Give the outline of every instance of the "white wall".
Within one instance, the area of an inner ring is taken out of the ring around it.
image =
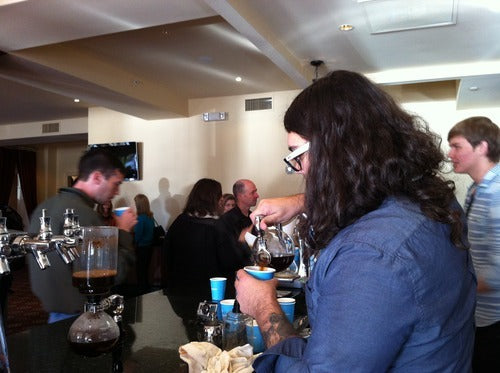
[[[124,183],[120,195],[114,201],[115,205],[132,205],[134,194],[143,193],[149,197],[156,217],[161,224],[169,225],[182,209],[191,187],[199,178],[208,177],[220,180],[224,192],[230,192],[234,181],[240,178],[250,178],[256,183],[261,198],[285,195],[300,192],[304,186],[301,175],[285,175],[282,158],[287,154],[286,134],[282,122],[284,112],[299,91],[288,91],[256,96],[240,96],[191,100],[189,118],[147,121],[102,108],[89,109],[88,128],[89,143],[128,141],[142,142],[142,180]],[[495,122],[500,124],[500,108],[460,111],[455,110],[455,101],[430,101],[404,104],[405,108],[424,117],[434,131],[443,136],[443,148],[447,150],[446,136],[449,129],[460,120],[473,115],[487,115]],[[273,96],[273,110],[244,112],[244,99]],[[211,111],[223,111],[229,113],[227,121],[203,123],[201,113]],[[462,204],[470,179],[466,176],[457,176],[450,172],[449,177],[458,182],[457,197]]]
[[[14,124],[0,125],[0,140],[16,139],[38,137],[52,137],[55,135],[69,135],[87,133],[87,118],[75,118],[71,119],[54,120],[41,122],[33,122]],[[51,133],[42,133],[42,127],[44,123],[51,123],[55,122],[59,123],[59,131],[57,134]]]
[[[447,153],[449,149],[447,139],[447,135],[450,129],[458,122],[472,116],[484,116],[488,117],[496,124],[500,124],[500,108],[485,108],[470,110],[455,110],[456,104],[455,100],[447,101],[435,101],[412,103],[406,103],[402,106],[410,112],[418,114],[426,120],[432,130],[441,136],[442,140],[442,147]],[[458,201],[463,205],[468,186],[472,183],[472,179],[468,175],[460,174],[455,174],[451,164],[449,164],[445,176],[455,182],[457,189],[456,193]]]
[[[282,158],[287,154],[286,133],[282,124],[282,118],[288,105],[298,92],[281,92],[272,94],[274,101],[273,110],[244,112],[244,100],[253,96],[241,96],[194,100],[190,101],[190,112],[194,113],[189,118],[147,121],[102,108],[89,109],[89,143],[128,141],[137,141],[142,143],[142,180],[124,183],[121,189],[121,194],[113,201],[116,206],[133,204],[133,196],[138,193],[144,193],[149,197],[155,217],[161,224],[169,225],[181,211],[192,185],[199,179],[205,177],[213,178],[221,182],[224,192],[230,192],[234,181],[240,178],[249,178],[255,182],[262,198],[300,192],[302,188],[302,177],[298,175],[285,175]],[[229,113],[227,121],[211,122],[203,122],[201,114],[208,111],[224,111]]]

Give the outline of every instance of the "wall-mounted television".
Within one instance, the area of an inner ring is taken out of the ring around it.
[[[126,174],[124,179],[128,181],[135,180],[140,180],[139,161],[138,143],[134,142],[117,142],[115,143],[91,144],[90,143],[89,148],[103,148],[116,156],[123,164],[126,170]]]

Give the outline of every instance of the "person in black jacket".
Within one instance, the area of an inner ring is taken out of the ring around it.
[[[216,180],[204,178],[196,182],[191,191],[182,214],[178,216],[167,231],[164,245],[166,265],[166,273],[164,286],[170,294],[195,294],[204,299],[210,299],[210,277],[227,277],[226,297],[234,297],[234,277],[237,270],[248,264],[247,259],[233,248],[223,231],[217,227],[217,213],[219,201],[222,195],[221,184]]]

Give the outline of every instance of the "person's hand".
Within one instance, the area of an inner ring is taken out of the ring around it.
[[[276,288],[278,281],[275,279],[265,281],[254,278],[243,270],[238,270],[236,277],[235,285],[236,291],[236,297],[240,305],[240,311],[251,316],[256,320],[267,347],[268,348],[291,336],[297,335],[294,328],[283,312],[277,300]]]
[[[275,311],[280,312],[280,307],[277,301],[276,288],[278,281],[275,279],[265,281],[256,279],[245,271],[242,269],[236,273],[235,287],[237,296],[236,297],[240,305],[240,311],[254,317],[258,322],[260,318],[265,317],[265,313],[269,311]]]
[[[299,194],[297,195],[268,199],[264,199],[259,202],[255,210],[251,213],[250,217],[252,221],[255,221],[255,216],[260,215],[264,217],[261,220],[261,229],[267,229],[267,225],[272,225],[278,223],[282,223],[290,220],[302,212],[304,207],[304,194]]]
[[[129,208],[123,212],[121,216],[116,216],[115,214],[116,223],[117,227],[121,230],[124,230],[128,232],[131,232],[136,224],[137,224],[137,216],[135,210],[131,208]]]

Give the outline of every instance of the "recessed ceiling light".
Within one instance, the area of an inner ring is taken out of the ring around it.
[[[238,76],[234,79],[238,82],[241,82],[242,80],[243,79],[239,76]]]
[[[339,26],[339,30],[344,31],[350,31],[354,29],[354,26],[349,24],[343,24]]]
[[[476,86],[472,86],[468,88],[470,89],[468,90],[473,91],[477,91],[479,88]]]
[[[74,100],[75,104],[76,103],[80,102],[80,99],[76,98]]]

